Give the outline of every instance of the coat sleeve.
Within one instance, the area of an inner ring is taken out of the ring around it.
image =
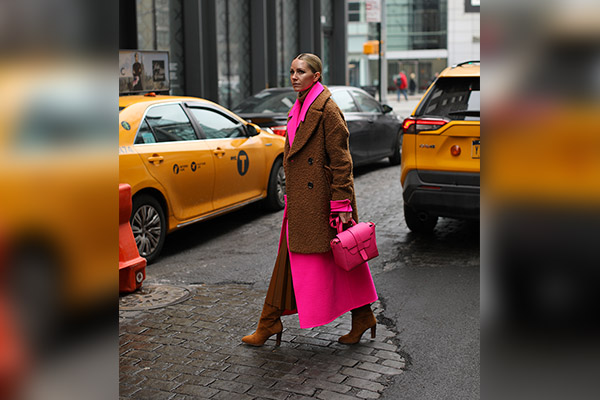
[[[324,131],[325,135],[325,148],[329,161],[329,165],[332,174],[331,193],[331,200],[352,200],[354,195],[354,190],[352,170],[353,170],[352,159],[349,150],[349,134],[346,122],[341,112],[335,103],[330,101],[326,106],[323,118]]]

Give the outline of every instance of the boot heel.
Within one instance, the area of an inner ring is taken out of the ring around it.
[[[372,328],[371,326],[371,338],[375,338],[376,336],[376,326],[375,324]]]
[[[282,332],[280,332],[276,334],[276,346],[280,346],[281,344],[281,342]]]

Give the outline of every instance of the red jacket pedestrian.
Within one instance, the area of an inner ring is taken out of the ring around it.
[[[400,101],[400,96],[401,92],[404,96],[406,101],[407,99],[408,101],[407,94],[407,86],[408,88],[407,78],[404,72],[405,71],[401,71],[394,81],[396,85],[397,89],[397,100]]]
[[[401,90],[406,89],[408,85],[407,80],[407,78],[404,72],[400,72],[399,77],[399,79],[397,79],[397,84],[396,82],[397,87]]]

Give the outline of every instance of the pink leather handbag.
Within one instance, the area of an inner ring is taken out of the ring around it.
[[[331,220],[331,226],[337,229],[338,233],[335,238],[330,241],[335,263],[340,267],[347,271],[351,270],[355,267],[364,263],[369,260],[374,258],[379,255],[376,242],[375,229],[375,224],[371,222],[365,222],[357,223],[353,220],[350,221],[351,226],[342,232],[343,227],[339,217]]]

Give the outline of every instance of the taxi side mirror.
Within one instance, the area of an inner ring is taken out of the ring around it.
[[[249,137],[255,136],[259,134],[260,134],[261,130],[257,125],[250,123],[249,122],[246,126],[246,132]]]

